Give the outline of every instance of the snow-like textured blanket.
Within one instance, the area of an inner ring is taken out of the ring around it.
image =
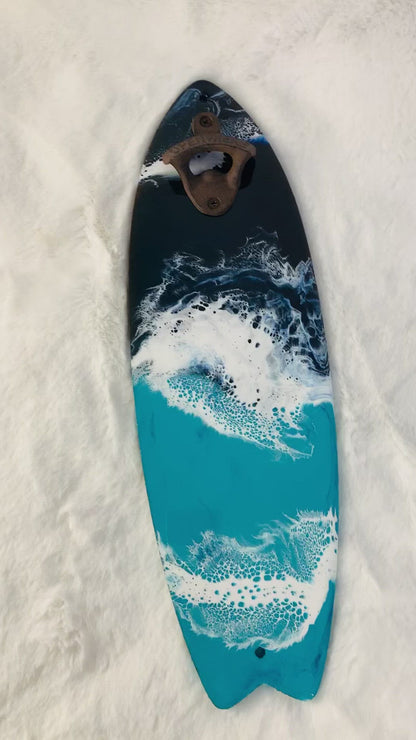
[[[416,30],[412,0],[262,0],[204,0],[111,0],[0,2],[1,131],[0,140],[1,335],[1,614],[0,734],[3,739],[220,740],[415,738],[416,474],[415,188]],[[338,585],[332,638],[324,680],[317,699],[303,704],[264,686],[227,713],[214,708],[206,697],[184,645],[162,573],[140,468],[131,383],[126,318],[126,279],[129,224],[140,163],[157,123],[182,86],[204,77],[227,89],[256,119],[280,157],[298,201],[309,240],[322,301],[333,374],[339,441],[341,522]]]

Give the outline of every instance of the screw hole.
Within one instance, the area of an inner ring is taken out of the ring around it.
[[[207,206],[212,210],[213,210],[219,207],[220,203],[219,199],[215,197],[212,197],[207,200]]]
[[[205,115],[201,115],[199,119],[199,122],[202,127],[211,127],[213,124],[212,120],[209,116]]]

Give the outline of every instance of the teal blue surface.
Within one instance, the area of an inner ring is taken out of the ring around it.
[[[135,382],[134,393],[142,459],[154,526],[162,541],[169,544],[179,558],[186,561],[190,543],[200,540],[201,531],[209,530],[232,537],[247,544],[255,544],[254,535],[272,521],[293,517],[301,510],[326,512],[337,509],[337,461],[333,409],[329,402],[304,407],[303,412],[307,418],[308,438],[315,446],[313,454],[295,460],[291,457],[246,441],[221,434],[198,418],[169,405],[163,395],[150,389],[144,377]],[[216,706],[225,708],[233,705],[260,684],[266,683],[299,699],[311,699],[318,689],[322,675],[329,637],[334,588],[331,581],[326,600],[318,617],[302,641],[277,651],[268,650],[261,660],[255,655],[255,645],[245,648],[227,647],[221,639],[195,633],[173,599],[184,636],[201,679],[209,696]]]

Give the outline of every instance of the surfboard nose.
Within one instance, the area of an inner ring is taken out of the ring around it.
[[[196,106],[200,110],[206,109],[216,113],[220,113],[222,109],[221,102],[228,98],[231,104],[232,100],[228,92],[213,82],[206,79],[198,79],[186,86],[178,97],[174,104],[175,107],[180,99],[182,102],[186,100],[188,105]]]
[[[219,92],[224,92],[219,86],[212,82],[208,80],[204,79],[199,79],[188,85],[188,88],[192,88],[200,90],[202,96],[205,92],[209,96],[215,94]]]

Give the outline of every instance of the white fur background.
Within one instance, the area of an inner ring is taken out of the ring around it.
[[[414,0],[71,0],[0,0],[1,121],[0,126],[1,391],[0,636],[0,735],[3,740],[102,739],[127,740],[411,739],[416,737],[416,462],[416,341],[415,318],[416,260],[416,24]],[[282,160],[302,212],[319,283],[333,372],[339,442],[341,514],[339,576],[332,639],[322,687],[316,699],[303,704],[264,686],[230,711],[217,710],[208,701],[185,648],[162,575],[141,472],[130,378],[126,315],[126,273],[130,219],[140,163],[159,119],[182,88],[202,76],[225,88],[254,116]]]

